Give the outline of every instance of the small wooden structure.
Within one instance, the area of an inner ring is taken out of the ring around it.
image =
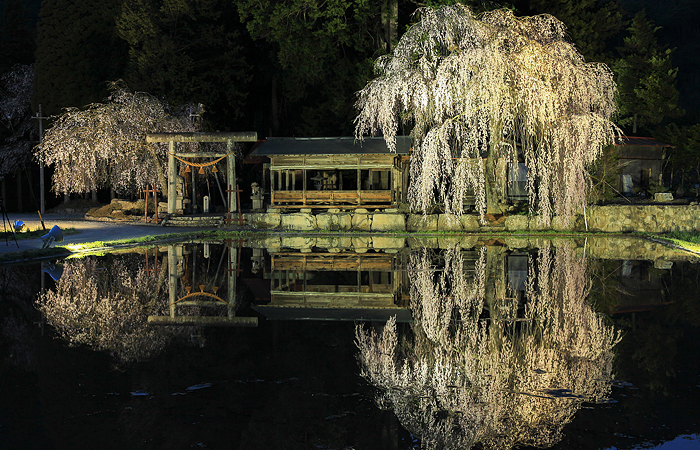
[[[398,321],[407,322],[412,320],[408,307],[408,293],[406,289],[405,272],[396,267],[396,255],[380,253],[291,253],[271,254],[270,303],[263,305],[257,305],[253,308],[270,319],[285,320],[385,320],[396,315]]]
[[[646,190],[650,188],[652,182],[661,182],[664,161],[666,157],[666,151],[673,146],[649,137],[625,137],[616,139],[615,146],[619,160],[620,171],[618,188],[621,193],[629,196],[636,189]]]
[[[408,177],[408,157],[411,146],[411,137],[401,135],[397,140],[396,153],[389,152],[383,137],[367,138],[360,142],[351,137],[295,138],[269,138],[254,149],[251,157],[269,157],[270,191],[270,205],[275,208],[286,209],[311,208],[390,208],[405,200]]]

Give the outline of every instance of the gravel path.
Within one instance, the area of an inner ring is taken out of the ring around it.
[[[60,246],[98,241],[106,241],[137,238],[147,236],[197,231],[201,229],[190,227],[164,227],[154,224],[147,224],[143,222],[102,222],[85,220],[83,214],[66,214],[46,213],[44,217],[44,223],[48,232],[54,225],[58,225],[61,229],[74,228],[77,233],[64,236],[64,240]],[[29,239],[18,239],[19,248],[10,234],[7,243],[0,241],[0,254],[32,249],[41,249],[44,243],[40,237]],[[7,213],[8,218],[13,225],[19,219],[31,230],[42,229],[38,214],[17,214]],[[6,221],[4,227],[9,229]],[[1,227],[0,232],[5,230]]]

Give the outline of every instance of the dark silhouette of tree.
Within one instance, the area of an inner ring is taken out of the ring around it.
[[[683,113],[678,107],[678,92],[675,86],[675,80],[678,70],[672,66],[672,55],[674,50],[658,44],[656,36],[659,27],[655,27],[652,21],[646,19],[645,9],[636,14],[628,30],[628,35],[624,40],[624,46],[618,49],[620,57],[613,66],[618,86],[618,111],[620,125],[631,126],[631,134],[636,134],[639,128],[647,129],[662,122],[665,118],[678,116]]]
[[[566,25],[566,31],[577,48],[588,61],[600,61],[608,63],[612,62],[612,53],[607,46],[609,40],[619,34],[622,30],[624,25],[621,7],[616,1],[586,0],[553,2],[545,0],[528,0],[528,6],[532,13],[542,14],[546,13],[554,16]]]
[[[367,2],[356,0],[337,0],[332,2],[291,0],[280,2],[269,0],[244,0],[239,3],[240,15],[251,35],[264,50],[272,55],[271,67],[262,75],[266,78],[268,94],[262,99],[270,104],[270,135],[302,135],[313,136],[335,134],[348,134],[352,133],[353,104],[355,94],[371,76],[371,58],[391,48],[391,41],[396,34],[397,2]]]
[[[115,18],[121,4],[121,0],[108,0],[97,2],[86,0],[45,0],[42,4],[37,32],[36,69],[36,83],[34,105],[42,104],[44,113],[50,115],[58,114],[65,107],[80,107],[104,99],[107,95],[108,81],[122,78],[127,56],[127,45],[116,35]]]
[[[174,1],[152,0],[126,0],[123,5],[117,24],[119,34],[129,44],[129,69],[125,78],[134,88],[167,98],[175,104],[202,103],[210,114],[206,115],[214,126],[221,129],[231,127],[233,122],[242,116],[251,69],[243,55],[243,47],[247,37],[242,35],[235,4],[219,0],[180,0]]]
[[[9,71],[0,75],[0,138],[0,177],[16,173],[19,170],[24,169],[31,159],[31,150],[37,139],[35,126],[32,122],[31,113],[31,100],[34,83],[34,68],[30,65],[16,65]]]
[[[35,41],[35,35],[34,31],[30,26],[30,22],[29,13],[22,0],[6,0],[0,13],[0,73],[4,73],[17,64],[29,65],[34,62]]]

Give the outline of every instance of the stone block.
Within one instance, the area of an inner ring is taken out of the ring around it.
[[[402,249],[405,245],[405,237],[381,236],[372,236],[372,247],[375,249],[381,249],[385,250],[392,249]]]
[[[301,250],[312,249],[316,244],[316,239],[312,237],[300,236],[282,236],[280,244],[282,248],[283,247]]]
[[[673,200],[673,195],[674,194],[666,192],[668,193],[658,193],[654,194],[654,201],[657,202],[672,202]]]
[[[402,232],[406,231],[406,223],[404,215],[400,214],[393,214],[379,213],[372,216],[371,231],[379,231],[384,232],[391,231]]]
[[[352,216],[351,222],[353,230],[358,231],[370,231],[372,226],[372,216],[371,214],[355,212]]]
[[[528,216],[524,215],[510,215],[506,217],[505,223],[505,227],[507,231],[527,231],[529,224],[529,220]]]
[[[460,216],[461,227],[464,231],[468,231],[470,232],[475,231],[479,231],[481,227],[479,221],[478,216],[467,214]]]
[[[506,245],[511,249],[518,249],[527,248],[529,245],[529,238],[525,237],[520,237],[506,236],[505,239]]]
[[[313,215],[305,213],[292,213],[290,214],[285,214],[281,215],[281,226],[283,230],[306,231],[310,231],[316,229],[316,219]]]
[[[372,236],[359,236],[357,237],[352,237],[352,246],[356,253],[365,253],[372,245]]]
[[[444,214],[438,214],[438,231],[451,232],[462,232],[461,216],[450,215]]]
[[[461,236],[439,236],[438,239],[438,247],[441,249],[450,249],[458,247],[461,247]]]
[[[332,236],[325,236],[316,238],[316,247],[327,249],[330,251],[330,249],[350,249],[352,246],[352,238],[350,237],[338,236],[340,237]]]
[[[434,231],[438,231],[438,215],[428,215],[412,214],[408,216],[407,227],[407,231],[417,232]]]
[[[407,246],[411,248],[438,248],[438,241],[437,237],[415,236],[409,236],[407,239]]]
[[[256,228],[262,229],[279,228],[281,221],[281,214],[277,213],[250,213],[248,214],[244,214],[247,223]]]
[[[531,231],[538,231],[547,230],[551,227],[540,222],[540,217],[538,216],[530,216],[528,219],[528,230]]]
[[[574,228],[575,222],[575,217],[571,216],[570,217],[560,216],[556,216],[552,218],[551,225],[551,229],[561,232],[562,231],[570,231]]]
[[[319,230],[324,231],[348,231],[352,229],[352,214],[321,213],[316,216],[316,223]]]

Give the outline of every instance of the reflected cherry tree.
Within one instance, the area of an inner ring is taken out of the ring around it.
[[[561,438],[561,431],[584,402],[605,402],[609,394],[614,347],[620,336],[586,303],[589,287],[585,260],[570,248],[543,248],[530,258],[526,297],[518,302],[516,293],[507,289],[504,265],[505,253],[496,246],[480,250],[473,265],[458,247],[438,254],[425,250],[411,257],[410,273],[412,281],[411,301],[414,320],[410,333],[399,333],[396,322],[391,319],[380,333],[357,327],[358,359],[362,376],[377,388],[380,407],[391,408],[405,427],[421,439],[424,448],[469,448],[477,444],[490,449],[509,448],[520,445],[551,446]]]
[[[65,261],[63,275],[57,283],[55,291],[48,291],[41,295],[38,303],[49,324],[54,327],[59,336],[73,345],[86,345],[98,351],[108,351],[123,362],[147,359],[159,353],[175,338],[189,335],[190,329],[181,327],[152,327],[147,324],[148,314],[165,314],[168,309],[168,293],[167,270],[161,270],[157,278],[143,270],[140,264],[124,259],[118,259],[106,265],[96,258],[88,257],[84,259]]]

